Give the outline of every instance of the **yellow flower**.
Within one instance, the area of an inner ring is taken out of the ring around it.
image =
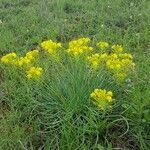
[[[108,69],[113,70],[117,70],[121,69],[121,63],[119,59],[110,60],[112,59],[108,60],[107,59],[106,65]]]
[[[110,53],[112,54],[108,55],[108,59],[111,60],[118,59],[118,55],[114,53]]]
[[[122,66],[122,67],[127,68],[131,68],[131,67],[133,63],[134,62],[130,59],[123,59],[121,60]]]
[[[119,54],[119,57],[123,59],[127,58],[128,59],[133,59],[133,56],[131,54],[127,53],[122,53],[124,54]]]
[[[49,40],[45,41],[41,43],[41,47],[47,51],[47,52],[53,54],[51,53],[55,53],[57,49],[62,47],[61,44],[62,43],[58,43],[51,41],[53,40]]]
[[[106,42],[99,42],[98,44],[97,42],[97,47],[101,49],[105,49],[109,47],[109,44]]]
[[[43,69],[40,67],[31,67],[27,72],[27,78],[30,79],[40,77],[42,75]]]
[[[100,55],[98,54],[93,54],[92,56],[88,56],[87,59],[91,66],[91,67],[96,69],[99,65],[100,63]]]
[[[15,64],[16,59],[17,57],[16,53],[12,52],[12,53],[7,54],[1,58],[1,62],[2,62],[6,64]]]
[[[30,51],[26,53],[26,57],[31,60],[37,57],[39,53],[39,51],[37,50],[33,50],[31,51]]]
[[[106,53],[102,54],[95,53],[97,54],[94,54],[90,56],[87,57],[87,59],[90,64],[92,68],[97,69],[103,62],[104,61],[107,59],[107,54]]]
[[[120,45],[116,44],[118,45],[113,45],[112,48],[115,53],[120,53],[124,50],[123,49],[122,45]]]
[[[89,52],[93,50],[93,48],[88,46],[88,45],[90,41],[90,39],[88,38],[79,38],[81,39],[74,40],[69,42],[69,46],[67,50],[68,53],[76,57],[77,56],[81,55],[81,54]]]
[[[123,53],[125,54],[121,54],[115,55],[117,54],[112,54],[107,57],[108,58],[106,62],[106,67],[112,72],[114,76],[117,80],[118,81],[124,81],[129,73],[131,68],[134,67],[135,64],[133,62],[133,58],[131,54]]]
[[[112,97],[113,95],[112,91],[108,91],[107,94],[108,96]]]
[[[91,97],[94,104],[96,105],[102,110],[106,109],[109,105],[109,103],[113,101],[112,97],[113,95],[114,94],[110,91],[106,91],[104,88],[104,90],[100,89],[95,89],[94,92],[91,93],[90,96]]]
[[[20,67],[25,66],[30,64],[35,60],[39,53],[39,51],[38,50],[35,50],[27,52],[25,57],[22,57],[18,58],[18,59],[15,64]]]
[[[107,59],[108,55],[105,53],[104,53],[100,55],[100,59],[105,60]]]
[[[112,102],[112,97],[110,96],[105,97],[107,98],[108,102]]]
[[[16,65],[20,67],[27,65],[31,63],[31,60],[29,58],[25,57],[21,57],[16,61]]]
[[[91,40],[88,38],[78,38],[80,39],[70,41],[69,44],[70,49],[72,47],[74,47],[79,46],[77,47],[88,45]]]

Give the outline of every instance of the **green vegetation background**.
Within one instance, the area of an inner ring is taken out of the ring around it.
[[[52,39],[60,42],[65,43],[72,39],[77,38],[82,36],[91,38],[93,42],[99,41],[107,41],[111,43],[116,43],[123,44],[126,50],[134,55],[137,71],[137,79],[135,88],[132,97],[132,101],[130,109],[126,115],[129,120],[133,120],[130,123],[131,128],[130,128],[128,137],[122,138],[113,132],[113,130],[108,132],[113,135],[109,139],[108,143],[101,143],[94,149],[111,149],[115,146],[121,146],[125,149],[133,149],[148,150],[150,149],[148,141],[150,140],[149,134],[150,126],[149,102],[150,102],[150,44],[150,0],[71,0],[0,0],[0,33],[1,37],[0,42],[0,56],[13,51],[20,54],[24,54],[27,50],[34,49],[42,41],[46,39]],[[7,117],[7,112],[11,106],[7,106],[7,102],[10,97],[6,97],[3,91],[3,86],[0,86],[0,144],[0,149],[4,150],[15,149],[26,149],[23,143],[27,141],[26,136],[20,127],[22,125],[20,121],[24,122],[24,119],[21,111],[13,110],[13,108]],[[30,140],[27,144],[27,148],[29,144],[31,149],[36,149],[44,143],[45,145],[45,149],[53,149],[48,147],[49,139],[46,139],[52,135],[37,133],[38,135],[34,134],[30,135]],[[55,143],[56,145],[51,141],[55,149],[75,149],[74,141],[70,141],[68,136],[68,141],[61,140],[62,143]],[[41,127],[37,126],[40,124],[37,119],[36,121],[31,123],[34,127],[36,132]],[[80,146],[80,149],[90,149],[90,144]],[[2,84],[2,72],[0,69],[0,81]],[[95,134],[91,138],[95,139]],[[58,137],[53,137],[55,141]],[[127,139],[131,139],[131,142],[127,141]],[[60,144],[62,147],[56,147]],[[78,134],[74,132],[74,136]]]

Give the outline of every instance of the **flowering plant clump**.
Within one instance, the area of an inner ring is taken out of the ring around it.
[[[92,102],[96,105],[102,110],[106,109],[106,108],[111,106],[109,104],[114,100],[112,99],[113,93],[111,91],[107,91],[104,89],[105,90],[99,89],[95,89],[94,92],[91,93],[90,96],[92,98]]]
[[[44,73],[51,70],[51,67],[50,63],[52,63],[54,59],[49,63],[46,63],[50,60],[48,58],[52,56],[54,53],[54,56],[60,55],[60,60],[57,65],[58,66],[54,65],[55,66],[52,70],[52,74],[56,75],[55,74],[56,67],[58,67],[62,69],[62,67],[65,68],[66,63],[64,63],[66,58],[72,56],[76,58],[72,60],[75,60],[78,56],[79,59],[76,60],[82,60],[82,62],[84,61],[87,63],[83,63],[88,72],[89,70],[89,75],[93,76],[90,73],[96,70],[96,74],[100,69],[102,66],[108,74],[112,74],[112,76],[117,82],[124,81],[128,76],[128,75],[135,65],[133,61],[133,56],[129,53],[123,53],[124,48],[120,45],[114,45],[112,46],[106,42],[98,42],[97,45],[98,49],[94,49],[91,45],[90,47],[90,41],[92,41],[88,38],[78,38],[80,39],[70,41],[68,45],[70,46],[64,50],[64,47],[61,51],[61,53],[58,53],[57,49],[62,48],[62,47],[61,43],[53,42],[55,41],[49,40],[45,41],[40,44],[41,48],[45,51],[40,51],[37,49],[28,52],[22,57],[18,57],[16,53],[11,53],[7,54],[1,58],[1,62],[5,64],[13,65],[19,68],[24,71],[24,73],[29,80],[38,78],[42,76],[44,68],[37,66],[37,64],[44,65],[42,64],[47,64],[47,68],[45,69]],[[104,110],[109,107],[110,107],[110,104],[113,100],[112,96],[113,96],[112,92],[100,89],[95,89],[91,94],[92,102],[96,105],[102,110]],[[46,51],[52,55],[47,55],[47,57],[37,57]],[[71,74],[74,70],[70,70],[72,71],[67,71]],[[86,76],[85,72],[81,72],[84,74],[83,77]],[[80,68],[80,63],[78,63],[78,68]],[[79,72],[75,77],[79,75],[80,76]],[[81,55],[84,57],[79,57]],[[60,54],[64,53],[64,55]],[[54,57],[55,59],[58,57]],[[75,69],[77,68],[71,67]],[[74,61],[73,62],[70,63],[74,63]],[[74,78],[73,75],[72,78]]]

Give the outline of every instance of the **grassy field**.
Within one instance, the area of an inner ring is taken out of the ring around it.
[[[0,33],[1,37],[0,44],[0,58],[8,53],[14,52],[21,56],[30,50],[39,49],[41,55],[39,60],[34,64],[44,68],[43,75],[38,81],[27,80],[22,70],[12,66],[8,66],[0,62],[0,150],[51,150],[49,149],[60,150],[91,150],[150,150],[150,103],[150,23],[150,0],[144,0],[70,0],[0,0]],[[112,79],[110,74],[101,68],[97,74],[89,71],[84,60],[85,56],[75,59],[63,52],[68,46],[68,42],[82,37],[87,37],[91,39],[91,44],[96,50],[95,44],[100,41],[105,41],[111,44],[119,44],[123,45],[125,52],[133,55],[133,60],[135,64],[135,69],[131,71],[128,79],[120,83]],[[91,101],[90,94],[97,88],[112,90],[114,99],[111,110],[101,110],[94,105]],[[55,56],[47,57],[40,47],[40,43],[49,39],[62,43],[64,47],[59,52],[59,57]]]

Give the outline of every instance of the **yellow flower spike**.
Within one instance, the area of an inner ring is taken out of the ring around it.
[[[118,45],[113,45],[112,47],[113,51],[117,53],[121,53],[123,50],[123,49],[122,45],[120,45],[116,44]]]
[[[90,96],[92,98],[92,102],[96,105],[102,110],[103,110],[109,107],[111,105],[109,103],[113,101],[112,97],[113,95],[114,94],[110,91],[106,91],[105,89],[101,90],[103,89],[95,89],[94,92],[91,93]]]
[[[6,64],[15,64],[16,58],[17,58],[17,54],[13,52],[8,54],[7,54],[1,58],[1,62],[5,63]]]
[[[40,67],[32,67],[26,72],[27,74],[27,78],[29,79],[36,78],[41,76],[43,72],[43,69]]]
[[[97,45],[97,47],[101,49],[105,49],[109,47],[109,44],[106,42],[98,42]]]

